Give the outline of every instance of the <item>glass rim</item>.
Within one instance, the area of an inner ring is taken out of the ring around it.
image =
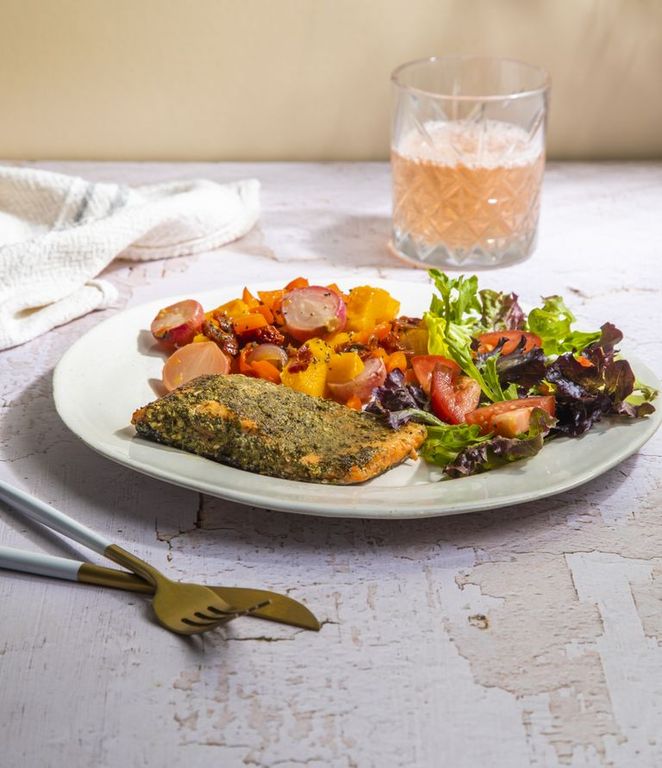
[[[405,62],[392,71],[390,79],[394,86],[403,90],[439,99],[451,99],[455,101],[501,101],[505,99],[515,99],[524,98],[544,93],[550,89],[551,81],[549,72],[542,67],[516,59],[505,57],[470,55],[448,55],[446,56],[433,56],[416,59]],[[421,88],[403,83],[400,78],[403,72],[417,65],[430,64],[445,61],[461,61],[508,62],[538,72],[541,76],[541,83],[538,87],[522,91],[515,91],[510,93],[479,95],[464,95],[438,92]]]

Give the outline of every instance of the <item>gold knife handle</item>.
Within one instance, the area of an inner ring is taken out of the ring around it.
[[[109,587],[148,594],[154,594],[154,587],[133,574],[88,563],[83,563],[78,571],[77,578],[79,582],[101,586]]]

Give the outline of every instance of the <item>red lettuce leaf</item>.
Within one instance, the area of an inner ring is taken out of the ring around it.
[[[487,330],[520,330],[524,327],[525,315],[518,302],[518,296],[514,293],[508,294],[488,289],[482,289],[479,293],[481,308],[481,325]]]
[[[570,353],[562,354],[546,368],[545,379],[555,386],[557,413],[556,430],[572,436],[583,434],[606,415],[621,415],[633,418],[647,415],[655,410],[648,401],[637,406],[625,401],[633,393],[635,386],[635,376],[629,363],[622,359],[614,359],[617,352],[616,345],[622,340],[622,332],[609,322],[602,326],[600,339],[586,347],[582,354],[584,364]]]
[[[384,385],[375,389],[371,402],[366,406],[365,411],[382,417],[385,422],[395,430],[409,421],[431,424],[441,424],[439,420],[429,412],[429,400],[420,386],[405,383],[404,373],[399,369],[395,369],[387,375]]]
[[[546,365],[544,351],[540,348],[534,348],[527,352],[515,351],[508,355],[502,355],[497,360],[496,367],[500,382],[504,387],[513,383],[528,390],[541,383],[546,373]],[[526,343],[523,337],[522,342]]]

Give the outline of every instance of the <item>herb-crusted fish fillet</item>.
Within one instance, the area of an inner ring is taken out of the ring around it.
[[[337,484],[352,484],[367,480],[398,464],[415,451],[425,439],[426,431],[422,425],[410,423],[396,431],[384,426],[369,414],[360,413],[332,401],[310,396],[260,379],[235,374],[200,377],[136,411],[131,418],[139,436],[201,455],[210,459],[248,471],[293,480]]]

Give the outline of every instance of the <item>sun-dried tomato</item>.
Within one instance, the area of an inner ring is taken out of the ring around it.
[[[314,356],[311,350],[305,344],[298,349],[295,360],[289,364],[287,369],[289,373],[295,373],[305,371],[314,360]]]
[[[238,336],[242,345],[251,342],[255,342],[259,344],[268,343],[277,345],[282,347],[285,343],[285,337],[274,325],[268,325],[257,328],[248,330]]]
[[[411,353],[406,340],[406,334],[411,331],[418,329],[423,322],[421,318],[415,318],[402,316],[393,321],[390,332],[381,340],[381,346],[390,354],[400,351]]]
[[[222,351],[231,356],[236,356],[239,352],[239,343],[237,338],[233,331],[231,322],[225,316],[215,316],[214,321],[204,320],[202,327],[202,333],[208,338],[216,343]]]
[[[419,327],[423,322],[422,318],[405,316],[401,316],[394,321],[394,326],[399,330],[411,330]]]
[[[403,351],[405,348],[398,334],[392,331],[382,339],[381,346],[390,354],[400,351]]]

